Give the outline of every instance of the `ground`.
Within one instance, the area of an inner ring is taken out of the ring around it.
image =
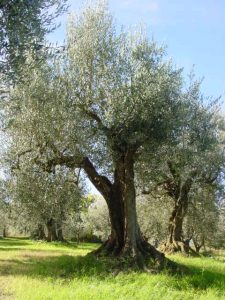
[[[78,245],[71,243],[67,245],[56,244],[51,244],[31,241],[27,239],[10,238],[0,240],[0,300],[16,299],[21,300],[86,300],[90,299],[109,300],[130,300],[134,299],[151,300],[210,300],[225,299],[225,252],[219,251],[216,256],[206,257],[190,258],[179,256],[170,256],[171,259],[181,264],[185,265],[190,269],[190,273],[182,276],[173,276],[164,271],[159,274],[151,274],[136,272],[124,272],[116,273],[108,271],[108,264],[91,256],[84,256],[99,245],[83,243]]]

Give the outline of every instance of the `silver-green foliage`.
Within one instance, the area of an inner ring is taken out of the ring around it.
[[[70,215],[74,215],[78,207],[81,198],[80,189],[77,188],[75,175],[71,172],[64,168],[58,168],[54,174],[41,171],[37,169],[29,170],[24,170],[15,176],[12,177],[10,189],[11,202],[12,210],[18,211],[18,213],[22,215],[22,219],[20,221],[23,225],[30,229],[36,229],[38,224],[46,225],[52,217],[59,226],[63,226],[68,220]]]
[[[24,69],[26,76],[26,81],[19,84],[14,90],[8,107],[10,131],[15,146],[13,151],[14,155],[31,149],[40,155],[43,163],[51,158],[64,153],[81,157],[87,156],[94,159],[95,164],[100,166],[103,171],[111,167],[116,154],[115,147],[123,150],[127,147],[140,147],[146,145],[157,145],[165,140],[175,125],[173,115],[179,108],[181,89],[181,70],[175,70],[170,62],[164,59],[164,49],[148,39],[147,34],[139,30],[129,33],[125,32],[117,33],[112,18],[107,9],[99,4],[95,7],[87,7],[80,16],[71,19],[68,25],[68,40],[65,55],[60,59],[52,62],[35,70]]]
[[[24,63],[25,63],[28,52],[32,52],[38,61],[41,55],[41,50],[43,46],[45,35],[55,29],[54,19],[62,13],[65,9],[66,0],[24,0],[20,1],[16,0],[1,0],[0,5],[0,67],[1,71],[14,78],[20,73]]]

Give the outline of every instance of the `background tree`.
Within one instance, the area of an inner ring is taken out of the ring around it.
[[[137,204],[138,219],[139,221],[140,227],[146,239],[157,248],[164,241],[167,235],[167,221],[169,217],[170,212],[172,208],[170,199],[167,199],[170,197],[163,195],[159,195],[156,193],[152,193],[147,195],[141,195],[138,197]]]
[[[183,237],[183,222],[188,210],[190,199],[190,193],[194,185],[204,183],[209,185],[213,185],[223,168],[224,160],[224,154],[221,145],[222,140],[220,135],[221,129],[221,118],[217,114],[217,107],[216,102],[205,105],[203,97],[200,92],[200,82],[196,81],[191,78],[191,82],[186,92],[182,95],[186,100],[180,111],[180,118],[177,130],[174,137],[167,146],[161,148],[159,152],[152,155],[152,159],[149,165],[146,162],[146,166],[140,167],[141,180],[152,182],[152,187],[156,184],[158,191],[164,192],[174,200],[174,206],[169,221],[168,236],[167,241],[163,247],[163,251],[170,252],[178,251],[189,252],[189,247],[188,240],[185,241]],[[152,162],[155,161],[155,166]]]
[[[218,216],[217,229],[214,233],[213,239],[211,239],[211,247],[220,248],[224,248],[225,246],[225,225],[224,227],[225,221],[225,205],[224,198],[220,198],[218,205]]]
[[[7,229],[9,221],[8,219],[9,215],[9,206],[5,201],[1,200],[0,203],[0,219],[1,217],[0,230],[1,234],[0,234],[2,237],[6,237],[8,233],[8,227]]]
[[[215,233],[218,231],[218,221],[219,215],[217,195],[218,186],[214,182],[214,185],[207,185],[197,186],[196,189],[193,189],[189,196],[189,204],[188,211],[186,217],[184,221],[183,232],[184,239],[191,240],[197,254],[203,246],[205,251],[207,246],[211,246],[216,244],[217,237]]]
[[[24,218],[23,222],[27,228],[32,228],[32,232],[36,231],[36,237],[39,239],[46,239],[49,241],[59,240],[60,241],[64,241],[63,230],[64,224],[67,220],[68,216],[76,212],[81,196],[81,189],[78,189],[75,174],[73,174],[67,169],[62,167],[58,167],[54,174],[43,172],[37,169],[31,171],[22,169],[17,176],[13,176],[11,183],[11,193],[12,201],[20,204],[16,206],[23,211]],[[47,237],[45,233],[47,230]]]
[[[95,196],[95,200],[88,208],[88,212],[86,220],[90,225],[92,229],[93,234],[101,239],[102,242],[108,241],[107,240],[110,235],[110,228],[111,230],[110,222],[109,213],[107,205],[105,201],[102,197],[98,197],[97,199]]]

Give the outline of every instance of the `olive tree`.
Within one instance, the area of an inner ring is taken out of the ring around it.
[[[192,241],[194,247],[197,254],[203,246],[205,250],[207,245],[208,246],[216,245],[217,237],[215,233],[218,231],[218,227],[219,211],[217,206],[217,202],[216,187],[211,185],[209,186],[204,186],[198,187],[190,192],[189,199],[190,197],[188,211],[186,217],[184,221],[183,230],[183,234],[188,240]]]
[[[141,29],[134,32],[117,32],[113,19],[103,2],[93,6],[87,6],[78,16],[71,17],[68,27],[68,36],[65,52],[62,58],[41,66],[35,70],[27,70],[26,82],[21,82],[14,90],[7,108],[9,123],[8,128],[13,140],[11,153],[16,167],[28,159],[48,172],[53,172],[56,165],[63,165],[73,169],[82,168],[89,179],[105,199],[109,212],[111,228],[110,237],[97,252],[131,257],[143,267],[145,257],[151,257],[157,261],[163,262],[163,255],[145,240],[138,225],[136,207],[135,166],[144,150],[155,151],[168,140],[173,139],[177,126],[177,119],[185,98],[183,98],[181,70],[176,70],[170,61],[165,59],[165,49],[158,46],[154,41],[150,40],[145,32]]]
[[[31,231],[35,233],[36,238],[41,239],[46,239],[50,242],[55,240],[64,241],[63,230],[64,225],[69,217],[69,215],[76,212],[81,196],[81,190],[77,187],[75,175],[70,171],[64,167],[60,167],[53,173],[44,172],[37,168],[31,170],[24,168],[12,176],[8,192],[11,198],[11,201],[17,211],[20,210],[24,216],[23,221],[24,227],[30,228]],[[47,230],[47,237],[45,233]]]
[[[186,104],[182,106],[180,113],[179,128],[176,132],[174,138],[164,147],[157,152],[153,153],[151,161],[145,160],[139,169],[140,179],[142,186],[154,187],[160,193],[166,193],[173,201],[173,208],[169,219],[168,234],[167,240],[162,249],[167,252],[181,251],[185,252],[189,252],[189,240],[183,238],[183,223],[188,211],[189,205],[192,199],[191,194],[196,193],[197,187],[201,187],[204,184],[211,186],[215,184],[223,169],[224,163],[224,153],[222,145],[221,132],[224,121],[222,117],[218,114],[217,101],[207,102],[200,91],[200,82],[191,78],[190,84],[182,96],[186,98]]]

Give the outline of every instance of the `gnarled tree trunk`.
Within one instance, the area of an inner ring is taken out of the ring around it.
[[[113,183],[106,177],[99,174],[91,162],[88,157],[84,157],[78,164],[77,157],[60,155],[60,156],[54,159],[50,160],[44,170],[50,171],[52,167],[58,164],[65,165],[71,168],[77,167],[78,166],[83,168],[89,179],[104,198],[108,206],[111,225],[111,233],[108,239],[100,248],[95,251],[95,254],[113,256],[123,256],[130,257],[132,261],[136,263],[141,267],[145,267],[145,258],[152,258],[159,266],[163,265],[165,261],[164,254],[158,251],[143,238],[137,221],[136,208],[136,200],[134,180],[134,157],[137,149],[128,149],[124,150],[124,146],[122,151],[116,147],[113,147],[114,157],[114,181]]]
[[[136,206],[136,197],[134,179],[134,161],[133,157],[135,152],[131,150],[121,154],[115,163],[114,182],[113,184],[105,177],[98,174],[94,167],[88,159],[86,159],[84,168],[89,178],[105,199],[108,206],[111,225],[111,234],[109,239],[94,253],[118,256],[124,256],[131,259],[131,261],[137,263],[139,267],[145,267],[145,259],[150,257],[162,265],[164,261],[164,255],[158,251],[143,238],[137,221]]]

